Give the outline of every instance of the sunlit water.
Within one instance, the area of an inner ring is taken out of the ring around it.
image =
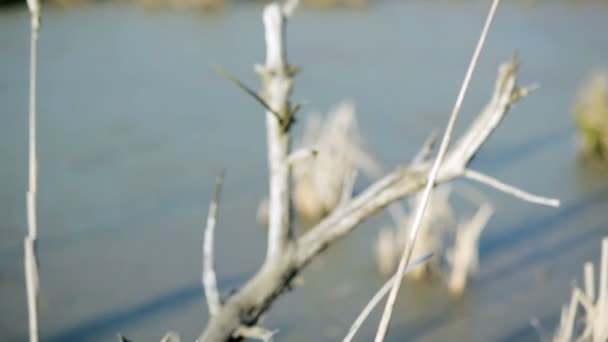
[[[119,331],[137,341],[156,341],[168,330],[178,331],[187,342],[195,338],[208,318],[200,284],[201,232],[215,176],[223,166],[228,169],[217,234],[217,271],[224,294],[237,287],[262,263],[265,242],[263,233],[255,224],[255,210],[266,189],[264,121],[260,106],[212,71],[218,64],[252,85],[258,84],[252,65],[263,60],[263,32],[260,5],[240,5],[213,17],[194,12],[153,12],[117,4],[71,9],[50,8],[45,11],[40,42],[39,85],[39,213],[41,286],[41,330],[45,341],[111,341]],[[572,280],[581,278],[583,261],[599,260],[600,238],[608,233],[608,177],[579,164],[570,108],[578,86],[593,68],[608,64],[608,7],[547,4],[532,8],[506,3],[499,11],[458,125],[460,131],[488,100],[498,65],[517,49],[522,60],[521,83],[540,82],[541,90],[517,105],[475,159],[472,166],[536,193],[558,197],[564,202],[560,210],[534,206],[480,186],[497,208],[482,238],[480,271],[463,300],[453,302],[439,284],[406,284],[399,299],[390,334],[390,340],[458,341],[535,340],[536,336],[528,323],[535,316],[552,330],[561,304],[567,301]],[[362,130],[372,149],[388,168],[409,160],[432,128],[444,126],[488,7],[479,3],[388,3],[375,4],[365,11],[299,11],[289,24],[289,59],[304,68],[297,78],[295,99],[305,101],[305,111],[325,111],[342,100],[351,98],[357,105]],[[29,20],[22,7],[0,11],[0,324],[1,341],[25,341],[26,319],[22,259],[22,241],[25,231],[27,73]],[[276,303],[263,325],[279,330],[279,341],[328,341],[342,338],[358,312],[382,283],[375,270],[372,246],[378,227],[388,223],[383,215],[372,218],[309,267],[302,286]],[[376,315],[364,327],[359,340],[369,340],[376,329]]]

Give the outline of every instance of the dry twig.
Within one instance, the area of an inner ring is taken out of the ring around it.
[[[225,174],[225,170],[222,170],[216,181],[216,185],[213,199],[209,206],[207,221],[204,234],[203,249],[203,264],[202,281],[208,306],[209,313],[213,316],[217,314],[221,306],[216,276],[214,269],[213,260],[214,250],[213,252],[214,238],[214,232],[217,219],[217,215],[223,182]]]

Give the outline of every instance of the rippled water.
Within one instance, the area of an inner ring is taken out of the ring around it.
[[[264,236],[254,223],[256,206],[266,189],[264,122],[259,106],[211,70],[218,64],[254,86],[258,81],[251,67],[264,59],[260,5],[239,5],[220,15],[207,16],[192,12],[151,12],[117,3],[68,9],[48,8],[45,12],[40,43],[39,115],[40,173],[39,198],[41,292],[41,330],[46,341],[107,341],[120,331],[137,341],[154,341],[170,328],[191,341],[206,323],[206,309],[199,283],[201,231],[215,176],[223,166],[228,169],[217,234],[217,270],[223,292],[235,288],[257,269],[263,258]],[[531,8],[506,3],[499,11],[458,125],[461,130],[488,99],[498,64],[518,49],[522,62],[521,83],[539,81],[543,88],[517,105],[474,161],[474,167],[534,192],[562,198],[563,206],[558,210],[526,204],[483,187],[498,209],[481,239],[481,269],[466,297],[453,303],[440,285],[406,285],[398,302],[390,336],[391,340],[458,341],[536,340],[528,321],[537,316],[551,330],[561,304],[567,301],[571,280],[581,277],[583,261],[599,259],[601,237],[608,234],[608,177],[579,164],[570,110],[578,85],[593,68],[608,64],[608,7],[575,6],[553,3]],[[363,133],[373,150],[388,167],[409,160],[432,128],[444,126],[487,9],[486,4],[381,2],[364,11],[299,11],[289,25],[289,60],[303,66],[293,98],[307,102],[306,109],[324,111],[345,98],[356,102]],[[25,226],[27,74],[29,21],[23,8],[8,8],[0,12],[0,325],[0,340],[19,341],[26,339],[26,317],[21,253]],[[386,218],[380,215],[365,222],[354,234],[330,250],[304,274],[305,286],[278,301],[264,325],[280,329],[279,341],[336,340],[345,334],[351,321],[382,282],[374,270],[372,242]],[[377,316],[363,330],[360,341],[372,338]]]

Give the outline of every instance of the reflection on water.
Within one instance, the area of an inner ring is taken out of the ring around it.
[[[186,340],[192,340],[202,328],[207,316],[199,284],[201,230],[216,173],[224,166],[228,172],[218,226],[217,268],[222,290],[227,294],[255,271],[263,257],[264,237],[255,224],[256,203],[265,195],[264,121],[259,107],[212,71],[210,65],[219,64],[252,85],[258,82],[251,65],[264,59],[259,5],[238,6],[218,17],[201,16],[196,13],[148,12],[116,3],[72,9],[48,8],[40,41],[40,252],[42,277],[41,320],[43,335],[50,341],[84,341],[111,340],[119,332],[141,341],[158,339],[168,329],[179,331]],[[527,321],[536,315],[548,326],[569,294],[570,281],[582,272],[582,262],[599,258],[599,237],[608,234],[608,179],[578,165],[570,108],[577,86],[589,70],[608,62],[608,9],[602,7],[568,6],[551,3],[531,9],[506,4],[501,8],[468,97],[459,129],[483,106],[491,90],[497,65],[518,48],[522,58],[521,83],[539,81],[543,87],[533,96],[519,103],[474,161],[474,167],[532,191],[563,199],[564,206],[558,210],[533,206],[484,188],[498,208],[481,240],[481,270],[465,298],[453,304],[442,287],[432,284],[407,285],[399,298],[391,339],[487,341],[505,339],[535,339]],[[361,130],[380,160],[391,166],[409,159],[432,128],[444,125],[486,11],[485,3],[389,3],[372,6],[367,11],[323,12],[302,10],[290,22],[289,59],[305,68],[297,79],[295,99],[307,101],[307,109],[323,111],[347,97],[357,103]],[[28,21],[25,10],[13,8],[0,13],[0,298],[0,338],[9,342],[25,339],[26,318],[21,259],[21,240],[25,232],[26,124]],[[330,340],[343,336],[353,318],[381,283],[375,272],[372,242],[384,217],[378,215],[364,223],[356,233],[330,250],[304,274],[305,286],[277,302],[265,325],[280,329],[280,338],[291,341]],[[362,340],[371,337],[375,328],[374,319],[362,330]]]

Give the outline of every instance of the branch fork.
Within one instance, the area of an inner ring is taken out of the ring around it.
[[[269,229],[266,259],[259,271],[240,289],[226,300],[216,314],[212,315],[198,341],[226,341],[245,334],[238,333],[256,326],[277,298],[290,289],[295,278],[313,259],[334,243],[352,232],[360,222],[399,199],[456,178],[467,177],[532,202],[555,206],[559,204],[558,200],[540,198],[481,174],[468,169],[468,164],[499,124],[513,104],[532,92],[533,87],[518,88],[516,84],[517,58],[513,58],[500,66],[493,96],[480,114],[450,149],[444,135],[437,159],[445,158],[444,162],[429,159],[435,139],[432,134],[418,155],[410,165],[399,166],[353,198],[344,195],[339,207],[315,226],[297,238],[292,232],[291,211],[291,168],[296,162],[314,155],[311,151],[304,150],[291,153],[290,129],[298,106],[291,106],[290,97],[296,68],[288,65],[285,49],[285,22],[294,9],[287,10],[276,2],[265,6],[263,18],[265,27],[266,59],[264,66],[255,67],[261,77],[263,89],[260,96],[230,78],[238,86],[254,97],[266,110],[269,180]],[[401,279],[402,273],[394,277],[396,285]],[[462,102],[463,91],[456,103]],[[347,183],[354,183],[355,174]],[[465,79],[470,78],[471,69]]]

